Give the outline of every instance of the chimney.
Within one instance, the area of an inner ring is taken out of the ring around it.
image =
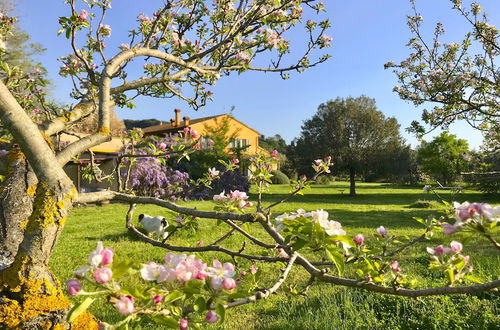
[[[175,127],[179,127],[180,125],[180,114],[181,110],[180,109],[176,109],[174,110],[175,114]]]
[[[183,119],[184,123],[183,123],[185,127],[189,126],[190,122],[190,118],[188,116],[184,116]]]

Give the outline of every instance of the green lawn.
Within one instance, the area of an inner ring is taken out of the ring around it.
[[[372,328],[395,329],[500,329],[500,295],[491,292],[472,296],[437,297],[414,299],[375,294],[360,290],[347,289],[319,283],[310,289],[307,297],[286,294],[289,284],[301,289],[309,279],[304,271],[296,267],[277,295],[253,305],[247,305],[230,311],[223,328],[230,329],[337,329]],[[276,215],[299,208],[308,210],[325,209],[331,214],[330,218],[341,222],[350,236],[360,233],[371,236],[379,225],[387,227],[391,234],[416,236],[422,233],[422,226],[411,218],[440,213],[439,204],[435,203],[431,209],[417,209],[407,207],[418,199],[437,200],[433,195],[423,194],[421,188],[414,188],[384,184],[358,184],[358,197],[347,197],[348,183],[341,182],[331,185],[315,185],[302,196],[296,196],[287,203],[279,205],[274,211]],[[86,264],[86,257],[95,247],[97,241],[102,240],[105,246],[113,248],[119,256],[140,261],[154,261],[161,262],[166,251],[141,242],[129,234],[125,228],[125,214],[129,206],[118,204],[103,206],[92,206],[77,208],[71,214],[51,261],[52,267],[62,281],[72,277],[72,271]],[[422,281],[422,285],[439,285],[445,283],[439,274],[429,273],[427,269],[428,258],[424,247],[463,239],[463,234],[457,234],[452,237],[435,236],[431,242],[422,243],[405,251],[398,259],[403,271]],[[470,255],[477,276],[484,280],[500,278],[500,255],[485,239],[477,238],[466,244],[464,252]],[[200,220],[200,231],[193,235],[183,232],[173,236],[171,242],[178,245],[194,245],[199,241],[210,243],[218,239],[225,231],[225,225],[217,226],[215,220]],[[485,197],[474,191],[467,190],[455,199],[459,201],[486,201],[492,204],[500,204],[500,196]],[[101,319],[113,321],[119,317],[113,308],[105,307],[102,303],[93,305],[91,311]],[[287,193],[289,188],[283,185],[274,185],[264,197],[265,203],[276,201]],[[141,213],[164,215],[170,220],[175,216],[172,212],[153,206],[139,205],[135,217]],[[281,274],[276,266],[258,263],[266,272],[269,284]],[[243,240],[240,236],[232,236],[222,245],[236,250],[241,247]],[[207,210],[213,208],[213,203],[207,202],[184,202],[180,204]],[[247,269],[250,264],[247,260],[237,260],[240,269]],[[231,261],[223,256],[213,253],[204,256],[205,261],[216,257]],[[250,229],[255,236],[265,237],[256,225]],[[259,251],[248,243],[247,252]],[[449,192],[443,192],[443,198],[449,198]],[[141,328],[156,328],[145,324]]]

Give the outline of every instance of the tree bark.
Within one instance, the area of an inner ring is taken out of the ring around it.
[[[27,220],[32,213],[35,190],[38,181],[34,173],[18,148],[14,148],[9,154],[8,175],[1,188],[0,195],[0,271],[12,263],[24,236],[24,228]]]
[[[350,191],[349,195],[352,196],[356,196],[355,185],[355,172],[354,168],[350,168],[349,170],[350,178]]]
[[[66,178],[61,178],[57,183],[51,184],[42,182],[37,185],[33,211],[27,220],[23,238],[13,262],[10,266],[0,272],[0,328],[14,328],[31,329],[40,328],[68,327],[65,320],[67,312],[71,304],[62,291],[59,282],[52,273],[48,266],[49,258],[62,229],[77,194],[72,182]]]

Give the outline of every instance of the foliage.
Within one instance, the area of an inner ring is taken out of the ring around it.
[[[439,208],[440,204],[435,201],[423,200],[420,199],[412,203],[408,206],[409,208],[426,209],[432,208],[433,209]]]
[[[448,127],[452,122],[463,119],[472,126],[486,132],[500,130],[498,119],[500,115],[499,108],[498,87],[500,83],[498,75],[498,57],[500,53],[500,37],[498,29],[490,23],[486,14],[482,12],[482,8],[479,3],[459,0],[450,0],[454,9],[470,29],[460,42],[444,42],[445,29],[442,23],[437,23],[432,40],[425,40],[422,30],[423,18],[416,8],[416,0],[411,0],[414,9],[412,15],[407,16],[407,23],[413,35],[407,45],[411,51],[410,56],[398,64],[392,62],[386,63],[386,68],[393,68],[400,84],[393,89],[402,99],[411,101],[417,106],[429,101],[434,108],[423,112],[422,119],[425,123],[430,125],[431,129],[438,127]],[[412,130],[420,135],[425,133],[425,128],[415,120],[412,124]]]
[[[125,126],[127,130],[130,130],[136,128],[141,128],[141,129],[152,126],[158,125],[162,122],[156,119],[146,119],[138,120],[128,119],[124,119],[123,121]]]
[[[259,138],[259,146],[268,151],[276,150],[281,154],[286,154],[288,147],[286,141],[279,134],[275,134],[277,135],[266,137],[262,134]]]
[[[290,184],[290,179],[282,172],[278,170],[272,170],[271,173],[273,175],[271,178],[271,182],[274,184]]]
[[[214,118],[214,124],[213,126],[206,124],[204,126],[204,131],[202,135],[208,138],[212,141],[211,148],[217,157],[228,157],[228,147],[231,141],[238,136],[237,130],[230,133],[231,129],[231,124],[232,114],[221,117]]]
[[[337,171],[347,171],[350,175],[351,185],[350,194],[355,196],[355,177],[357,173],[367,172],[369,168],[376,168],[381,161],[390,157],[393,150],[405,148],[399,132],[399,125],[395,118],[385,118],[382,112],[378,111],[374,100],[364,96],[356,98],[350,97],[346,99],[337,98],[320,105],[316,114],[310,119],[304,122],[300,136],[295,142],[294,160],[300,172],[304,173],[305,169],[304,165],[316,158],[322,157],[326,154],[336,155],[333,160]],[[387,168],[388,172],[393,169]]]
[[[469,150],[467,141],[462,139],[457,139],[455,135],[444,132],[437,136],[430,142],[423,141],[421,145],[418,149],[418,154],[419,162],[424,172],[431,176],[436,180],[441,180],[443,185],[447,185],[454,181],[460,173],[465,167],[467,162],[466,160]]]
[[[228,192],[237,190],[243,192],[249,192],[250,188],[250,184],[248,179],[249,178],[237,171],[228,171],[222,174],[220,178],[214,182],[212,190],[212,194],[218,194],[224,191]]]

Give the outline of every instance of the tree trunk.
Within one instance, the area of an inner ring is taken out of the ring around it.
[[[349,171],[350,177],[350,191],[349,195],[352,196],[356,196],[355,185],[355,170],[352,168],[351,167]]]
[[[12,263],[17,253],[18,248],[22,241],[24,236],[24,229],[25,223],[33,211],[33,203],[37,180],[36,176],[18,149],[13,149],[9,155],[9,162],[8,167],[9,171],[0,191],[0,271]]]
[[[67,215],[77,195],[73,184],[67,178],[63,178],[53,185],[43,182],[37,184],[33,210],[26,222],[21,225],[25,230],[22,241],[18,248],[14,261],[10,266],[0,272],[0,328],[44,329],[63,328],[68,327],[65,320],[70,303],[63,293],[59,282],[52,273],[48,266],[49,258],[66,220]]]

